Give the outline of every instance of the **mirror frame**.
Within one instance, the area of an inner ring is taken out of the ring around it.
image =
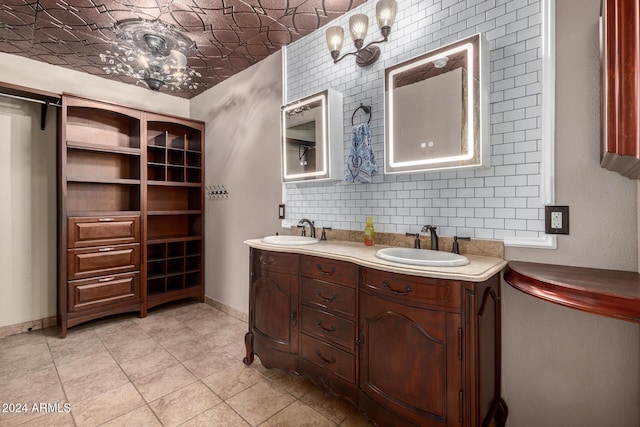
[[[334,90],[328,89],[291,102],[281,107],[281,177],[283,183],[298,182],[312,182],[331,179],[340,169],[339,161],[342,153],[342,95]],[[320,118],[321,141],[315,143],[323,149],[322,169],[311,172],[303,173],[289,173],[287,169],[287,132],[286,120],[290,112],[299,109],[304,112],[305,107],[320,100],[321,111]]]
[[[482,35],[479,33],[428,52],[393,66],[385,70],[385,174],[396,173],[411,173],[435,170],[477,167],[488,167],[490,157],[489,112],[489,66],[488,43]],[[473,76],[467,79],[467,99],[466,112],[462,115],[466,118],[467,140],[465,145],[466,150],[457,156],[450,156],[438,158],[428,158],[397,162],[394,155],[396,151],[394,137],[394,98],[393,94],[394,78],[403,73],[445,57],[449,57],[464,51],[467,63],[466,70],[473,70]]]

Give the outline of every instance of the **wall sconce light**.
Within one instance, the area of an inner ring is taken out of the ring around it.
[[[143,82],[153,91],[158,91],[161,87],[166,86],[172,90],[181,89],[197,89],[199,83],[192,81],[192,77],[201,77],[201,74],[187,67],[187,55],[196,48],[195,42],[178,31],[173,25],[158,20],[128,19],[117,22],[114,26],[114,32],[121,41],[121,44],[114,45],[114,50],[99,55],[103,62],[108,64],[102,68],[108,74],[123,74]]]
[[[376,18],[383,39],[371,42],[363,47],[365,38],[367,34],[369,19],[367,15],[363,14],[355,14],[350,17],[349,22],[350,34],[357,51],[346,53],[340,57],[340,53],[344,40],[344,32],[342,27],[338,26],[329,27],[326,31],[326,39],[328,47],[335,64],[350,54],[356,56],[356,62],[361,68],[375,63],[380,55],[380,48],[376,44],[387,42],[397,11],[397,4],[396,0],[379,0],[376,5]]]

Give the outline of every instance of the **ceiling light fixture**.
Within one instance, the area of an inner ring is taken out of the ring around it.
[[[388,37],[395,19],[397,8],[397,2],[394,0],[379,0],[376,5],[376,16],[378,25],[383,39],[371,42],[363,47],[365,38],[367,34],[369,19],[367,15],[363,14],[355,14],[350,17],[349,22],[350,34],[357,51],[346,53],[340,57],[340,51],[342,47],[344,39],[344,32],[342,27],[338,26],[329,27],[326,31],[326,40],[331,56],[336,64],[345,57],[352,55],[356,56],[356,62],[361,68],[375,63],[380,55],[380,48],[374,45],[389,41]]]
[[[186,89],[193,90],[198,88],[198,82],[192,81],[193,77],[201,77],[200,73],[187,68],[187,55],[196,48],[195,42],[178,31],[173,25],[158,20],[128,19],[116,22],[113,30],[122,43],[114,45],[114,51],[108,51],[104,54],[100,54],[101,61],[108,64],[102,68],[109,75],[118,75],[122,74],[137,79],[138,83],[143,82],[153,91],[159,91],[164,85],[173,90]]]

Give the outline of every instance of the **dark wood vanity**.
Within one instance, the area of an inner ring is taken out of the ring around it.
[[[359,263],[302,253],[266,250],[251,244],[249,330],[245,337],[247,353],[244,364],[251,365],[256,354],[266,368],[277,368],[308,377],[326,393],[345,399],[367,415],[369,420],[379,426],[456,426],[505,425],[508,410],[500,394],[500,285],[499,270],[480,282],[425,277],[372,268],[372,262]]]

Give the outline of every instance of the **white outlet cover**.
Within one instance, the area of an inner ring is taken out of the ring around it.
[[[551,212],[551,228],[557,229],[561,229],[562,227],[562,212],[556,212]]]

